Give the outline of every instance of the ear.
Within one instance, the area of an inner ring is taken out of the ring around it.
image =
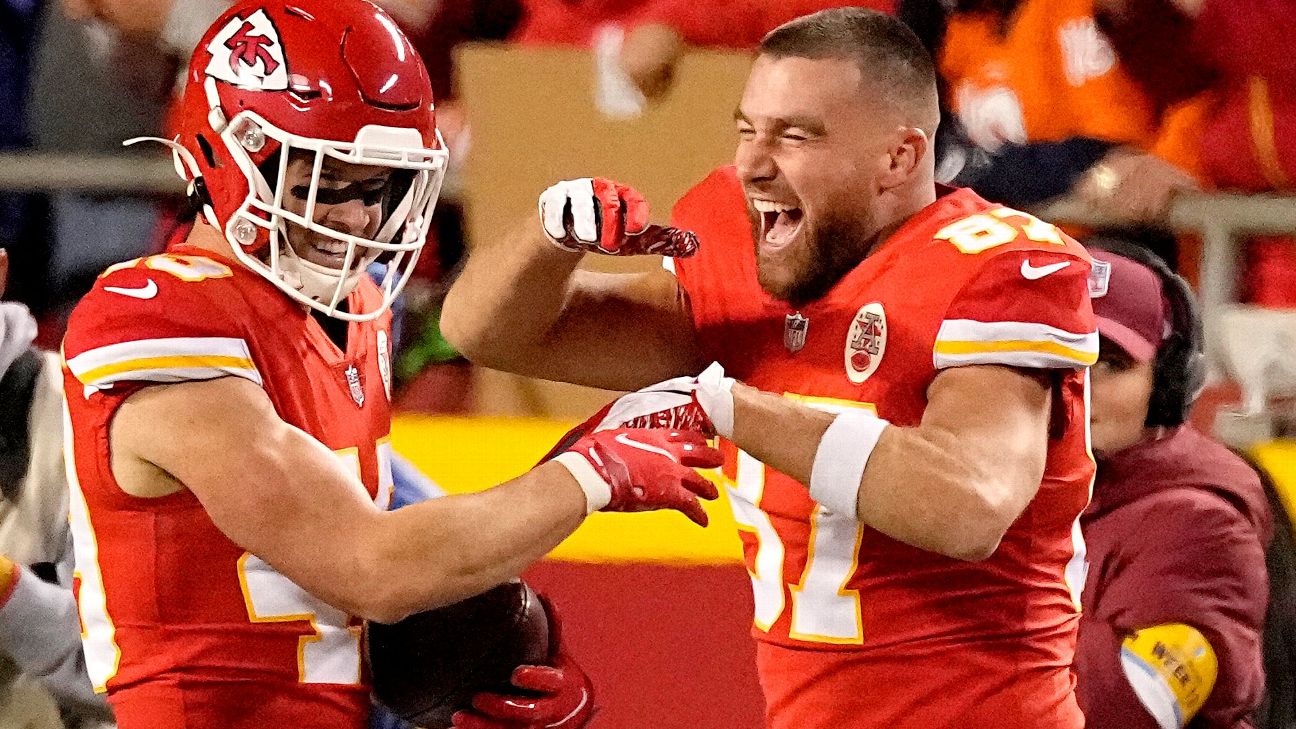
[[[918,127],[901,127],[896,130],[894,142],[888,152],[888,165],[879,179],[880,186],[884,189],[898,187],[911,179],[928,153],[930,141],[926,132]]]
[[[8,255],[6,249],[0,248],[0,297],[3,297],[7,283],[9,264]]]

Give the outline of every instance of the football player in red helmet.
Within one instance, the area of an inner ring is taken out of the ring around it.
[[[122,728],[363,727],[370,712],[369,681],[362,660],[363,618],[386,622],[467,598],[511,578],[558,543],[593,510],[676,509],[705,524],[698,497],[715,498],[715,488],[692,469],[721,462],[699,434],[660,429],[624,429],[590,435],[532,471],[489,491],[386,510],[392,491],[390,306],[422,251],[446,164],[426,69],[390,17],[364,0],[244,0],[222,15],[199,42],[188,73],[178,136],[168,143],[202,213],[187,238],[163,254],[115,265],[104,273],[73,314],[64,345],[71,517],[86,665],[96,691],[107,693]],[[560,652],[551,668],[514,674],[523,697],[484,696],[461,720],[478,725],[578,727],[590,713],[586,677]],[[375,261],[387,266],[379,285],[364,274]]]

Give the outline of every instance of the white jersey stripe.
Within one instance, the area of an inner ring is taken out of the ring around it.
[[[67,360],[68,369],[87,387],[104,388],[121,381],[179,382],[238,375],[259,385],[264,383],[253,361],[246,341],[240,338],[196,337],[137,340],[118,343],[90,350]]]
[[[1035,368],[1071,368],[1089,366],[1096,360],[1098,352],[1098,332],[1075,333],[1040,323],[1024,322],[985,322],[961,319],[942,321],[933,349],[934,365],[938,368],[979,364],[998,364]]]

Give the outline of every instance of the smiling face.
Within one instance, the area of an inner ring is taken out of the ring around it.
[[[885,198],[910,175],[896,164],[913,166],[914,159],[897,159],[896,153],[921,156],[927,151],[911,149],[913,133],[883,101],[872,102],[859,63],[852,59],[762,55],[755,60],[735,118],[739,140],[734,161],[747,198],[758,219],[756,249],[759,283],[771,296],[796,303],[814,300],[828,291],[842,276],[861,261],[876,242],[879,233],[893,222],[890,202]]]
[[[326,158],[323,163],[313,216],[314,222],[334,231],[364,238],[374,238],[382,222],[384,200],[389,191],[392,170],[388,168],[349,164],[333,158]],[[343,266],[348,245],[323,233],[311,231],[299,225],[288,224],[287,238],[295,254],[309,263],[340,270]],[[293,154],[289,159],[285,176],[284,209],[305,217],[311,184],[313,154]]]

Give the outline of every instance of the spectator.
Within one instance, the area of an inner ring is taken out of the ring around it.
[[[61,378],[57,356],[31,349],[37,326],[22,304],[0,303],[0,726],[61,727],[50,694],[55,697],[72,726],[89,726],[110,716],[103,702],[92,691],[84,667],[72,588],[72,558],[67,518],[68,491],[62,457]],[[0,296],[4,292],[7,267],[5,252],[0,249]]]
[[[1158,105],[1189,104],[1197,115],[1189,132],[1200,154],[1203,178],[1211,187],[1252,192],[1296,193],[1296,63],[1296,37],[1291,32],[1291,20],[1296,14],[1296,0],[1252,0],[1241,13],[1235,4],[1216,0],[1097,0],[1097,18],[1131,75]],[[1247,248],[1243,298],[1264,307],[1296,308],[1296,245],[1291,238],[1253,238]]]
[[[525,15],[511,40],[524,45],[566,45],[602,48],[615,57],[622,71],[639,92],[649,99],[661,97],[670,88],[676,63],[689,46],[746,50],[756,46],[765,34],[788,20],[823,9],[846,6],[863,6],[893,12],[895,0],[785,0],[773,3],[756,0],[724,0],[708,3],[683,0],[524,0]]]
[[[1177,115],[1158,115],[1152,103],[1128,75],[1094,20],[1092,0],[960,0],[948,20],[940,53],[940,68],[949,92],[947,100],[965,132],[969,147],[963,167],[950,170],[958,184],[971,185],[988,198],[1019,206],[1030,205],[1075,190],[1102,212],[1145,222],[1164,213],[1175,193],[1195,188],[1193,150],[1185,144]]]
[[[0,152],[24,149],[31,144],[26,122],[26,111],[33,41],[44,5],[43,0],[0,0]],[[12,264],[20,271],[18,291],[10,292],[25,301],[39,301],[42,295],[40,283],[45,265],[43,200],[31,194],[0,190],[0,248],[6,248],[23,253]]]
[[[1090,729],[1168,729],[1188,725],[1200,729],[1241,729],[1251,727],[1249,715],[1260,704],[1263,688],[1261,631],[1268,597],[1265,550],[1271,534],[1271,513],[1258,476],[1245,462],[1183,421],[1203,378],[1200,325],[1188,285],[1159,261],[1137,247],[1101,242],[1091,283],[1101,342],[1099,361],[1092,369],[1092,441],[1098,464],[1093,500],[1081,519],[1089,563],[1075,665],[1079,701]]]
[[[121,154],[124,138],[159,134],[174,75],[174,64],[128,32],[120,32],[92,19],[81,23],[63,11],[74,9],[83,0],[77,0],[61,9],[56,5],[46,14],[36,45],[29,114],[33,146],[43,151],[68,153]],[[131,195],[92,195],[70,190],[52,195],[53,239],[49,268],[54,306],[75,302],[105,266],[145,253],[158,217],[154,202]]]

